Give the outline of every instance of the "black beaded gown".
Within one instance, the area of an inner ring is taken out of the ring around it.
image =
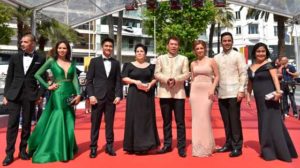
[[[135,84],[130,84],[128,89],[126,109],[125,123],[124,142],[123,147],[124,151],[131,153],[138,152],[146,152],[159,146],[160,144],[156,123],[155,106],[155,98],[154,91],[155,91],[153,87],[147,92],[138,89]],[[127,63],[123,66],[122,77],[128,77],[135,80],[139,80],[144,83],[151,82],[154,77],[154,72],[155,66],[151,64],[145,68],[139,68],[135,66],[131,63]]]
[[[280,103],[272,100],[265,100],[265,95],[275,90],[275,86],[272,79],[269,69],[275,68],[271,63],[267,63],[259,67],[254,73],[249,67],[248,72],[249,79],[252,83],[254,94],[257,110],[258,124],[259,138],[261,157],[266,160],[273,160],[277,159],[285,161],[290,162],[292,158],[297,158],[297,153],[292,141],[286,128],[281,117]]]

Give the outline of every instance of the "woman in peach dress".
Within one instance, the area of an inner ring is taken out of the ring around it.
[[[191,62],[191,72],[192,76],[191,85],[190,101],[192,113],[192,156],[201,157],[206,157],[210,156],[214,152],[215,146],[215,142],[212,129],[211,122],[211,112],[214,95],[214,92],[219,80],[219,75],[218,68],[216,62],[212,59],[206,56],[206,44],[203,40],[198,40],[194,42],[193,49],[196,56],[198,60]]]

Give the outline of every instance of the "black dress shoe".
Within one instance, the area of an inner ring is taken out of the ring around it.
[[[138,151],[134,153],[137,155],[147,155],[148,153],[148,151]]]
[[[173,151],[172,150],[172,148],[168,146],[164,146],[164,147],[157,151],[156,153],[159,154],[163,154],[169,152]]]
[[[92,158],[96,158],[97,154],[97,149],[93,148],[94,149],[91,149],[89,157]]]
[[[23,151],[19,153],[19,158],[22,160],[30,160],[30,156],[26,153],[28,152]]]
[[[135,152],[133,151],[126,151],[126,153],[130,155],[135,154]]]
[[[184,149],[179,149],[178,152],[179,156],[183,158],[187,157],[186,156],[186,153]]]
[[[7,166],[11,164],[14,160],[13,155],[7,155],[3,161],[2,164],[3,166]]]
[[[224,146],[221,148],[216,150],[216,152],[220,153],[224,152],[228,152],[232,150],[232,148],[225,145],[226,146]]]
[[[114,147],[108,146],[106,146],[105,153],[106,153],[111,156],[116,156],[116,154],[113,148]]]
[[[231,157],[237,157],[241,155],[242,153],[243,152],[239,149],[236,149],[232,150],[232,152],[228,155]]]

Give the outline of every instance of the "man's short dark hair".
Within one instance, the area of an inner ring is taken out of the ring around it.
[[[179,38],[175,36],[171,36],[170,38],[169,36],[167,43],[168,41],[168,45],[171,39],[172,40],[179,42],[177,43],[180,44],[180,39]]]
[[[231,33],[229,32],[225,32],[221,34],[221,41],[222,41],[224,36],[230,36],[233,42],[233,37]]]
[[[24,34],[22,37],[29,37],[30,38],[32,42],[36,43],[36,38],[33,34],[29,33]]]
[[[108,38],[104,38],[101,43],[101,46],[103,46],[105,42],[109,42],[112,43],[113,47],[114,45],[114,40],[112,38],[106,37]]]

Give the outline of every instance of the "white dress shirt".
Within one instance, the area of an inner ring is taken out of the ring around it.
[[[237,97],[238,92],[244,92],[246,88],[247,82],[247,67],[246,62],[244,56],[240,53],[233,50],[232,50],[227,53],[223,52],[222,52],[214,57],[219,69],[220,78],[219,81],[218,96],[220,99],[233,98]]]
[[[111,70],[111,61],[109,60],[105,60],[110,58],[111,57],[106,57],[102,55],[103,60],[106,73],[107,77],[108,77]]]
[[[26,74],[32,62],[33,58],[34,57],[24,56],[23,57],[23,64],[24,74]]]
[[[189,63],[187,57],[182,55],[178,55],[174,57],[169,55],[169,54],[158,56],[155,69],[155,78],[159,81],[159,85],[157,93],[157,97],[162,98],[167,98],[184,99],[187,97],[186,96],[184,88],[184,81],[190,77],[189,68]],[[169,78],[174,78],[175,80],[175,84],[171,89],[168,85],[167,82]]]

